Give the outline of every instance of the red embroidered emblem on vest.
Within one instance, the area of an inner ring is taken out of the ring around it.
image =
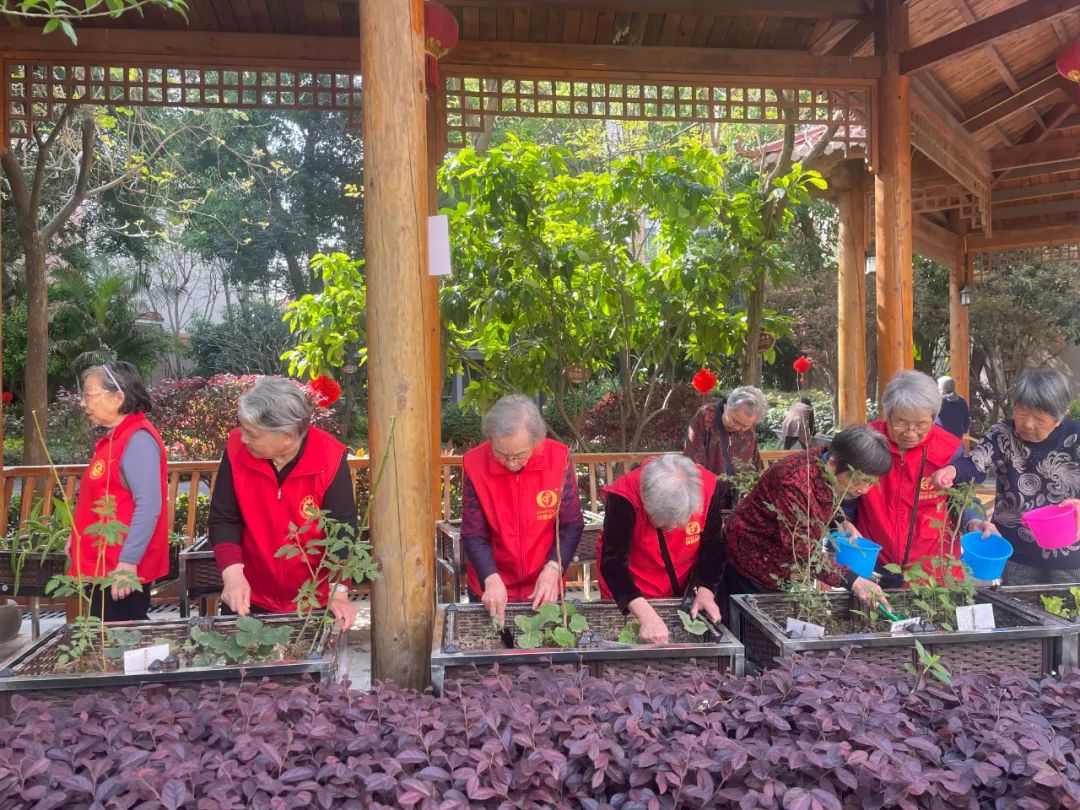
[[[697,544],[700,540],[701,524],[697,521],[690,521],[685,528],[686,537],[685,544],[689,545]]]
[[[539,506],[544,509],[549,509],[557,504],[557,493],[553,490],[541,490],[536,497],[536,501]]]
[[[95,480],[100,478],[104,474],[105,468],[105,463],[102,459],[98,459],[92,466],[89,473],[90,478]]]
[[[929,477],[925,477],[921,479],[919,489],[919,500],[928,500],[937,498],[944,494],[935,487]]]
[[[317,500],[313,495],[308,495],[303,498],[300,505],[300,514],[306,519],[311,519],[319,512]]]

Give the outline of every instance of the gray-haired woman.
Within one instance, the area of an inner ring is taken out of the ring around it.
[[[1027,372],[1021,377],[1012,394],[1013,416],[991,427],[970,454],[939,471],[933,479],[938,486],[949,486],[955,481],[982,481],[992,473],[996,479],[996,495],[991,530],[1001,534],[1013,545],[1014,553],[1004,570],[1003,581],[1007,584],[1042,584],[1080,581],[1080,543],[1061,548],[1045,549],[1038,546],[1032,533],[1021,521],[1021,514],[1043,506],[1062,503],[1080,508],[1080,423],[1066,417],[1072,394],[1067,378],[1058,371],[1040,369]]]
[[[603,599],[614,599],[622,610],[632,613],[638,621],[641,641],[665,644],[669,639],[669,629],[648,600],[681,597],[690,589],[696,589],[690,613],[695,619],[700,611],[715,622],[722,616],[715,598],[724,563],[721,495],[716,476],[684,456],[668,454],[644,462],[639,468],[623,476],[603,489],[606,508],[603,532],[598,544],[599,572],[598,581]]]
[[[959,558],[960,550],[947,540],[951,534],[946,527],[959,518],[968,530],[984,530],[987,524],[977,509],[968,511],[958,518],[949,512],[948,493],[932,485],[931,476],[958,456],[962,441],[934,422],[942,404],[936,380],[921,372],[906,369],[897,373],[887,386],[882,399],[883,418],[870,425],[887,437],[892,458],[891,470],[879,478],[877,486],[859,498],[849,516],[861,535],[882,545],[877,565],[896,564],[906,568],[921,561],[930,573],[934,558]],[[902,584],[896,576],[888,575],[882,579],[888,587]]]
[[[357,517],[345,446],[321,429],[311,426],[313,409],[301,387],[289,379],[263,377],[239,400],[238,413],[240,427],[232,431],[219,470],[210,506],[209,535],[224,582],[222,600],[234,614],[295,612],[298,592],[320,560],[319,552],[287,558],[275,556],[280,548],[289,544],[290,524],[303,528],[321,511],[327,511],[329,519],[351,526],[355,533]],[[341,630],[350,628],[357,612],[349,601],[347,587],[339,584],[330,595],[328,581],[319,582],[320,603],[328,604]],[[305,544],[321,536],[314,527],[299,538]]]
[[[683,454],[715,475],[732,477],[747,469],[760,470],[762,465],[757,443],[755,427],[766,415],[768,404],[763,391],[751,386],[741,386],[732,390],[723,402],[706,404],[698,409],[689,426]],[[723,479],[720,483],[722,508],[729,509],[735,504],[736,492],[732,482]]]
[[[559,600],[564,574],[574,555],[584,527],[579,490],[568,447],[546,437],[546,426],[535,403],[523,395],[508,395],[495,404],[484,417],[482,427],[487,440],[463,456],[462,518],[461,537],[467,561],[470,600],[480,599],[501,625],[507,602],[531,601],[533,608]]]

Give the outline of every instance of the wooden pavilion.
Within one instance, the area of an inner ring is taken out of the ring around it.
[[[189,20],[156,10],[81,24],[77,48],[59,33],[45,35],[11,17],[0,30],[4,75],[0,114],[9,139],[30,137],[33,126],[67,102],[323,109],[347,112],[364,134],[371,444],[374,459],[392,444],[383,483],[375,496],[373,538],[385,575],[374,588],[374,675],[421,687],[427,680],[434,598],[432,524],[438,446],[440,359],[437,281],[426,273],[426,218],[434,206],[433,171],[440,157],[496,115],[819,125],[831,140],[829,178],[841,215],[839,280],[841,419],[847,424],[865,419],[864,262],[871,244],[876,256],[878,378],[912,365],[912,253],[919,253],[951,266],[950,303],[952,373],[966,390],[969,340],[964,292],[998,264],[1019,258],[1080,263],[1080,87],[1058,75],[1054,63],[1059,48],[1080,36],[1080,0],[451,0],[443,0],[459,22],[461,42],[442,62],[441,79],[429,92],[424,79],[423,0],[189,0]]]

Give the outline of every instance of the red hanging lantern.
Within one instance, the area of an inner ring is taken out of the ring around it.
[[[707,394],[715,388],[718,381],[717,377],[710,371],[705,368],[703,368],[696,373],[692,379],[692,383],[696,390],[703,394]]]
[[[1061,76],[1071,81],[1080,83],[1080,37],[1067,44],[1058,52],[1056,60],[1056,67]]]
[[[428,88],[434,87],[438,80],[438,60],[450,52],[459,40],[459,27],[456,19],[446,6],[427,0],[424,4],[424,36],[426,79]]]

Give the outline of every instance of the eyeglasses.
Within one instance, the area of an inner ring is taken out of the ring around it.
[[[898,433],[923,433],[931,429],[933,421],[924,421],[915,423],[911,422],[888,420],[888,424]]]
[[[492,447],[493,454],[500,460],[506,463],[526,462],[531,456],[533,452],[532,450],[511,454],[504,453]]]
[[[79,395],[80,402],[85,402],[91,397],[107,393],[115,393],[113,392],[108,392],[104,390],[97,390],[93,391],[81,391]]]

